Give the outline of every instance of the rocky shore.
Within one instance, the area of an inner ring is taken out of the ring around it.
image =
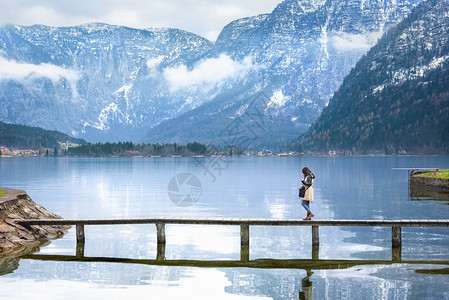
[[[439,177],[447,171],[441,171],[437,170],[411,170],[410,175],[410,185],[419,187],[419,186],[423,187],[427,187],[432,189],[436,191],[445,192],[445,193],[449,192],[449,178],[443,178]]]
[[[32,201],[25,191],[4,188],[0,188],[6,193],[0,195],[0,257],[7,255],[13,255],[17,253],[25,254],[31,251],[37,246],[47,243],[51,239],[60,237],[67,232],[70,226],[53,226],[48,225],[38,226],[29,226],[25,227],[18,224],[14,223],[13,219],[60,219],[61,217],[51,212]]]

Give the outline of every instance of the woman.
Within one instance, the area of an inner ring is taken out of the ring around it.
[[[302,170],[304,177],[301,181],[306,190],[305,189],[305,194],[301,203],[307,212],[307,216],[302,220],[311,220],[311,218],[315,215],[311,212],[310,207],[310,202],[313,202],[313,180],[315,179],[315,175],[312,172],[308,167],[304,167]]]

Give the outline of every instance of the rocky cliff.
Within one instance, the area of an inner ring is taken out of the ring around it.
[[[61,217],[51,212],[32,201],[25,191],[2,188],[0,189],[6,192],[0,196],[0,256],[18,251],[23,254],[25,248],[28,252],[32,251],[34,247],[46,243],[49,239],[53,239],[64,235],[71,226],[51,226],[47,225],[43,226],[34,226],[25,227],[14,223],[13,219],[60,219]]]

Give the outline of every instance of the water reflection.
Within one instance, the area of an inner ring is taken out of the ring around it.
[[[441,190],[441,188],[437,188],[419,185],[414,185],[410,184],[409,186],[409,190],[410,198],[412,201],[424,201],[428,200],[433,201],[443,201],[448,202],[444,204],[449,204],[449,192]]]
[[[44,241],[39,244],[30,246],[21,246],[15,248],[14,252],[0,255],[0,276],[5,275],[11,273],[19,267],[19,263],[20,257],[28,254],[36,252],[40,250],[40,246],[45,246],[51,243],[48,241]]]
[[[302,291],[300,292],[299,293],[299,299],[302,300],[313,300],[313,285],[311,281],[310,282],[310,277],[315,273],[310,270],[306,270],[306,277],[302,278],[301,283],[302,287]]]
[[[309,273],[313,270],[327,270],[338,269],[336,270],[348,269],[356,266],[377,265],[392,265],[398,263],[394,260],[350,260],[328,259],[258,259],[248,260],[244,259],[240,260],[176,260],[172,259],[168,260],[159,256],[155,259],[140,259],[126,258],[104,257],[91,257],[71,255],[28,254],[21,257],[19,259],[41,261],[68,262],[85,262],[108,263],[130,264],[160,266],[172,266],[211,268],[244,268],[267,269],[300,269],[305,270]],[[400,264],[419,265],[449,265],[449,261],[444,261],[402,260]]]
[[[77,297],[83,295],[87,289],[102,290],[111,285],[110,280],[118,280],[113,278],[106,279],[104,270],[115,270],[131,278],[127,283],[121,278],[120,290],[126,289],[128,295],[138,295],[143,292],[164,296],[168,293],[174,297],[183,299],[254,298],[260,299],[269,296],[273,299],[285,299],[285,295],[290,295],[288,299],[321,299],[358,298],[373,293],[373,299],[385,299],[385,293],[398,292],[403,294],[395,299],[407,298],[406,295],[417,293],[410,291],[410,285],[402,280],[392,279],[405,275],[416,284],[432,279],[428,277],[447,273],[449,261],[404,261],[397,263],[392,260],[339,260],[317,259],[263,259],[226,261],[180,260],[167,260],[160,257],[153,259],[139,259],[104,257],[89,257],[69,255],[27,254],[20,259],[35,266],[41,264],[54,265],[54,270],[59,269],[62,273],[56,272],[52,278],[47,278],[45,282],[57,290],[65,286],[66,277],[61,274],[74,273],[67,278],[73,279],[73,274],[90,273],[87,282],[80,277],[76,277],[72,285],[78,287],[72,291]],[[444,278],[438,279],[433,277],[432,294],[443,296],[447,287]],[[12,280],[4,279],[6,283],[10,282],[4,292],[17,296],[17,290],[12,292],[17,283]],[[36,282],[24,279],[22,283],[27,282],[34,286]],[[127,273],[131,270],[140,270],[139,274]],[[94,269],[100,272],[95,280]],[[201,288],[195,298],[195,288]],[[108,294],[113,299],[117,298],[112,294]],[[323,285],[331,287],[323,290]]]

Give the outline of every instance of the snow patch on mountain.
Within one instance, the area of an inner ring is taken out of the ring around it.
[[[159,56],[154,58],[149,59],[146,63],[147,67],[150,69],[156,68],[164,59],[166,57],[162,55]]]
[[[120,116],[124,118],[124,115],[117,105],[116,103],[111,103],[103,109],[100,114],[98,118],[98,123],[93,125],[95,126],[94,127],[100,130],[106,130],[110,129],[110,121],[114,120],[118,120]]]
[[[381,92],[385,87],[393,85],[399,85],[403,83],[408,80],[412,80],[420,78],[425,76],[431,71],[440,67],[449,60],[449,55],[448,55],[437,58],[434,59],[426,65],[416,66],[412,68],[406,69],[402,68],[396,71],[393,75],[391,81],[380,85],[374,88],[372,93],[375,94]]]
[[[270,107],[274,107],[278,108],[284,106],[287,102],[291,100],[291,97],[287,96],[283,94],[282,90],[276,90],[271,97],[266,109],[267,111]]]
[[[448,55],[441,57],[432,60],[429,64],[421,66],[416,66],[412,68],[408,69],[401,69],[395,72],[393,75],[392,83],[400,84],[407,80],[418,79],[416,78],[422,77],[428,74],[432,70],[436,69],[444,63],[449,59]]]

